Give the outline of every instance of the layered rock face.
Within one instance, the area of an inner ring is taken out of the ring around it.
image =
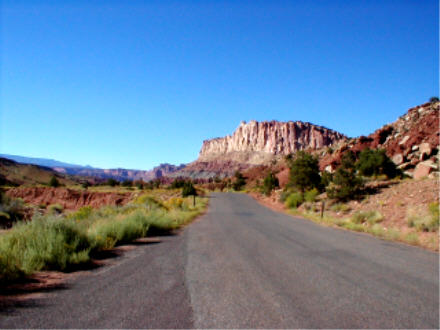
[[[332,144],[345,138],[341,133],[319,126],[298,121],[280,122],[276,121],[264,122],[251,121],[247,123],[243,121],[233,134],[229,136],[204,141],[200,152],[198,161],[211,161],[216,159],[229,160],[251,164],[260,164],[273,158],[274,155],[286,155],[299,150],[310,149],[318,149]]]

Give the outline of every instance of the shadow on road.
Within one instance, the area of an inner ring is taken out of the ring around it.
[[[56,271],[46,271],[38,272],[30,276],[24,277],[10,283],[4,284],[0,284],[0,315],[9,315],[13,314],[15,309],[22,308],[37,307],[41,305],[41,301],[48,293],[61,290],[68,290],[72,286],[66,281],[77,276],[99,268],[104,267],[112,260],[122,257],[124,253],[140,246],[159,244],[161,241],[159,237],[144,237],[128,243],[117,245],[114,249],[99,251],[95,251],[90,254],[91,259],[87,262],[75,265],[71,265],[62,272]],[[177,235],[177,233],[168,231],[161,231],[158,233],[153,233],[157,236],[164,236]]]

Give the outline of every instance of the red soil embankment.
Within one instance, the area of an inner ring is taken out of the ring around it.
[[[6,193],[6,195],[13,198],[21,198],[27,203],[41,205],[59,204],[66,210],[75,210],[85,206],[91,206],[95,208],[98,208],[104,205],[123,205],[127,203],[132,199],[133,195],[132,193],[99,192],[81,191],[64,188],[38,187],[20,187],[9,189]]]

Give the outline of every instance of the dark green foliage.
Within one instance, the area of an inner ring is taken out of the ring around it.
[[[386,154],[385,150],[377,149],[373,150],[366,147],[359,155],[359,159],[356,163],[356,167],[360,174],[366,176],[372,176],[385,175],[389,178],[394,178],[400,173],[396,166]]]
[[[144,182],[141,180],[135,182],[135,186],[140,190],[142,190],[144,187]]]
[[[431,103],[438,102],[439,100],[439,98],[437,97],[431,97],[430,100]]]
[[[278,179],[273,172],[269,172],[267,176],[264,179],[262,189],[263,193],[268,196],[271,194],[272,190],[273,190],[278,187],[279,187],[279,181]]]
[[[246,180],[244,176],[238,171],[236,171],[234,177],[235,177],[235,181],[232,183],[232,187],[235,191],[239,191],[240,190],[245,186],[246,182]]]
[[[193,196],[197,196],[197,192],[192,182],[187,181],[189,182],[185,182],[182,188],[182,197]]]
[[[106,181],[106,185],[113,187],[117,185],[119,185],[119,181],[116,180],[112,178],[110,178]]]
[[[85,181],[81,184],[84,189],[87,189],[90,185],[91,184],[87,181]]]
[[[185,180],[181,179],[177,178],[179,179],[176,179],[171,183],[170,188],[175,189],[181,188],[184,187],[185,183]]]
[[[52,187],[59,187],[60,184],[58,180],[55,176],[52,176],[49,182],[49,186]]]
[[[7,228],[11,227],[14,222],[18,221],[23,219],[25,214],[25,208],[23,200],[18,198],[11,198],[6,195],[0,191],[0,227],[4,227]]]
[[[342,164],[337,170],[334,176],[333,181],[333,185],[327,189],[327,193],[330,198],[336,199],[340,201],[345,201],[356,198],[360,193],[363,186],[362,180],[356,175],[355,160],[355,156],[352,151],[348,151],[343,155],[342,160]]]
[[[295,159],[293,160],[287,159],[290,166],[290,170],[289,185],[298,189],[302,192],[316,188],[320,189],[321,178],[320,176],[318,159],[307,153],[303,151],[299,151]]]
[[[321,187],[325,188],[326,187],[330,184],[333,178],[333,175],[330,173],[326,171],[325,171],[321,173]]]
[[[131,187],[133,186],[133,182],[130,180],[127,180],[123,181],[121,185],[124,187]]]

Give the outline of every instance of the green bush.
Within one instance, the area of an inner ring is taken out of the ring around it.
[[[397,176],[400,172],[390,158],[386,155],[385,150],[377,149],[373,150],[366,147],[359,155],[359,159],[356,163],[356,167],[360,174],[366,176],[374,176],[385,175],[389,178],[393,178]]]
[[[109,178],[108,180],[107,178],[106,185],[113,187],[119,185],[119,181],[116,180],[112,178]]]
[[[329,197],[341,201],[347,201],[355,198],[359,196],[363,187],[363,183],[361,179],[357,176],[355,166],[355,157],[353,152],[349,151],[343,155],[342,160],[342,164],[337,170],[334,176],[332,184],[327,189],[327,193]]]
[[[170,188],[173,189],[178,189],[183,188],[184,184],[185,186],[186,181],[182,179],[176,178],[178,179],[176,179],[171,183]]]
[[[316,198],[319,194],[319,192],[316,188],[312,188],[314,189],[307,191],[304,193],[304,197],[305,201],[312,203],[315,202]]]
[[[55,176],[52,176],[48,184],[51,187],[55,187],[55,188],[60,186],[60,184],[58,180]]]
[[[262,188],[262,192],[267,196],[271,194],[272,190],[273,190],[278,187],[279,187],[279,181],[277,177],[275,176],[273,172],[269,172],[267,176],[264,179]]]
[[[9,232],[3,235],[0,239],[0,244],[7,260],[14,260],[18,263],[16,267],[27,274],[40,270],[46,269],[65,270],[69,265],[81,263],[88,260],[91,245],[86,233],[82,227],[76,225],[74,222],[66,220],[61,221],[52,217],[38,217],[27,223],[19,223]]]
[[[47,207],[47,209],[48,213],[53,215],[54,214],[58,214],[62,213],[64,208],[63,207],[61,204],[52,204]]]
[[[439,230],[439,206],[438,202],[435,202],[428,205],[428,214],[424,213],[420,214],[419,213],[415,214],[409,211],[408,220],[408,227],[414,227],[417,231],[430,232],[434,232]]]
[[[195,196],[197,196],[197,192],[192,182],[185,182],[182,189],[182,197]]]
[[[289,163],[290,171],[289,181],[289,185],[298,189],[303,192],[315,188],[320,188],[321,180],[319,169],[319,164],[318,159],[307,153],[303,151],[299,151],[296,156],[294,160],[287,158]]]
[[[293,192],[295,193],[291,193],[287,198],[285,203],[288,208],[296,208],[301,205],[304,201],[304,198],[302,193],[300,192]]]
[[[246,184],[246,180],[244,176],[238,171],[236,171],[234,175],[235,179],[233,183],[232,184],[232,188],[236,191],[242,190],[242,189]]]
[[[382,221],[383,220],[383,216],[377,211],[358,211],[352,216],[351,221],[356,224],[361,224],[368,223],[369,225],[373,225]]]

